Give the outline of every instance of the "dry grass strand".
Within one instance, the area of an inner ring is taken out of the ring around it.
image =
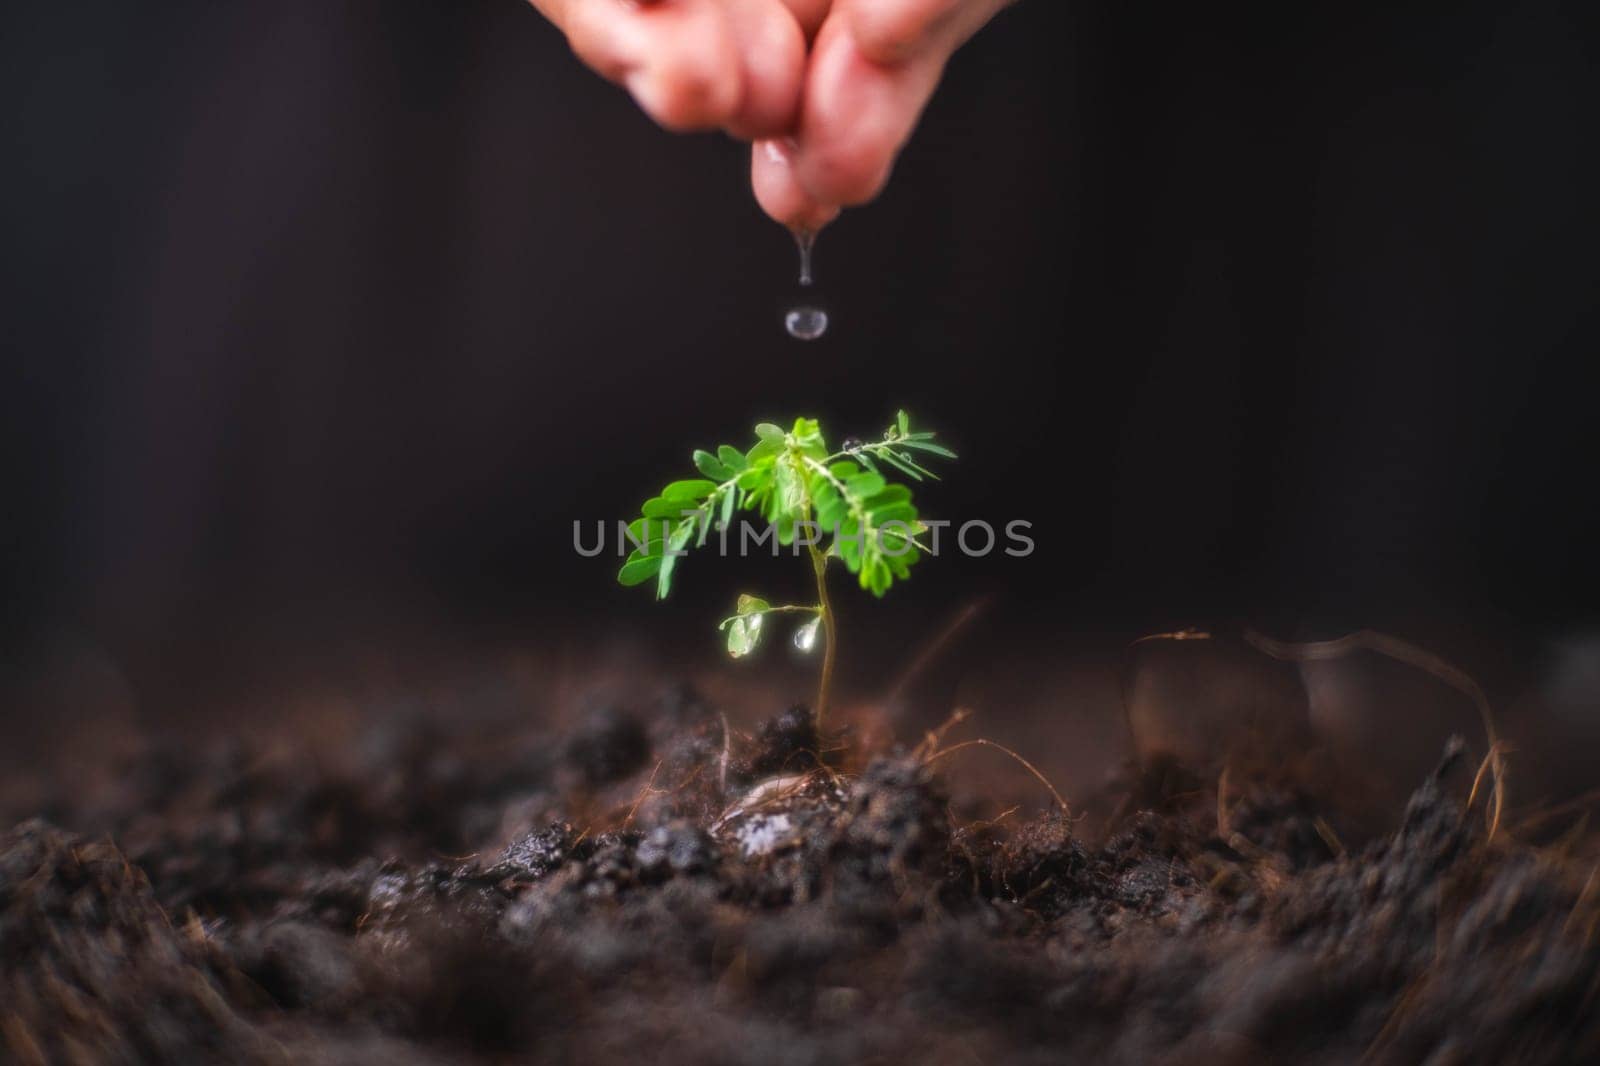
[[[1282,661],[1305,662],[1338,660],[1358,651],[1366,651],[1381,655],[1423,671],[1467,696],[1477,708],[1489,751],[1486,764],[1494,782],[1488,812],[1488,840],[1493,840],[1500,826],[1506,801],[1504,749],[1497,734],[1491,707],[1484,691],[1470,675],[1441,657],[1403,639],[1373,630],[1361,630],[1333,640],[1301,643],[1279,641],[1253,630],[1246,630],[1243,635],[1246,642],[1264,654]]]
[[[1070,818],[1070,808],[1050,781],[1030,762],[1022,756],[1008,747],[984,738],[978,738],[959,743],[934,753],[923,760],[923,765],[928,765],[964,749],[980,746],[993,748],[1002,752],[1021,765],[1048,790],[1064,815]]]

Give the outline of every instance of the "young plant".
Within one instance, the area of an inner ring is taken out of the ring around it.
[[[741,658],[757,648],[767,616],[791,613],[805,617],[794,638],[797,647],[809,653],[821,634],[824,647],[815,711],[819,732],[827,708],[837,648],[836,620],[827,585],[827,567],[837,559],[865,589],[880,597],[898,580],[906,580],[919,551],[926,549],[917,538],[923,531],[909,486],[889,480],[896,473],[914,481],[937,477],[918,461],[930,456],[954,460],[956,454],[933,441],[934,432],[913,432],[904,410],[878,443],[847,441],[837,452],[829,449],[817,420],[801,417],[787,431],[768,422],[755,426],[756,442],[746,451],[724,444],[714,453],[697,449],[692,458],[703,478],[673,481],[642,506],[641,515],[627,527],[633,548],[617,578],[629,587],[654,579],[658,599],[669,595],[677,561],[693,547],[704,546],[715,529],[725,554],[736,512],[755,511],[767,524],[752,540],[759,547],[771,539],[797,556],[806,550],[816,585],[816,603],[775,605],[757,595],[740,595],[733,615],[721,622],[730,654]],[[742,549],[750,529],[741,521],[737,534]]]

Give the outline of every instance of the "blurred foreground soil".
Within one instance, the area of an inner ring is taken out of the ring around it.
[[[291,724],[263,743],[178,739],[100,767],[93,784],[37,788],[0,806],[0,1058],[21,1062],[682,1062],[686,1063],[1063,1062],[1567,1063],[1600,1061],[1600,890],[1583,824],[1495,819],[1482,748],[1453,741],[1387,826],[1361,833],[1339,785],[1286,758],[1216,769],[1153,753],[1076,792],[1069,814],[1024,767],[986,750],[1037,801],[1004,811],[972,790],[974,723],[897,741],[889,724],[846,715],[825,740],[801,707],[744,730],[694,690],[677,687],[644,704],[602,703],[563,722],[390,714],[329,737]]]

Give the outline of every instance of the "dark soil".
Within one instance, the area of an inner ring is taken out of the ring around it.
[[[961,770],[905,750],[859,751],[844,740],[821,767],[810,714],[795,709],[744,737],[689,693],[640,714],[610,707],[560,734],[388,724],[371,730],[340,765],[318,761],[288,739],[271,752],[234,748],[153,752],[109,775],[109,788],[62,795],[0,838],[0,1057],[22,1062],[685,1062],[1303,1062],[1556,1063],[1600,1061],[1596,887],[1583,864],[1487,832],[1482,801],[1464,806],[1478,760],[1454,744],[1388,833],[1348,854],[1334,831],[1339,802],[1280,780],[1236,777],[1219,807],[1213,778],[1152,766],[1123,782],[1124,805],[1094,830],[1055,811],[978,819],[950,802],[942,777]]]

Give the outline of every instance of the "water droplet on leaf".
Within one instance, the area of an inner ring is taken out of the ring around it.
[[[732,658],[742,658],[753,652],[759,642],[760,630],[764,616],[759,613],[738,616],[728,624],[727,648]]]
[[[819,629],[822,623],[822,618],[818,616],[798,629],[794,636],[794,646],[803,653],[809,653],[814,649]]]

